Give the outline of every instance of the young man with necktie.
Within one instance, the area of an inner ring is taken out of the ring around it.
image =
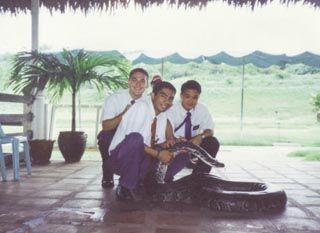
[[[142,197],[138,194],[147,176],[152,176],[156,171],[157,164],[161,162],[168,164],[175,160],[173,153],[166,149],[166,131],[168,120],[165,112],[172,104],[176,91],[173,85],[168,82],[161,82],[153,87],[153,91],[149,99],[136,103],[124,114],[111,143],[109,150],[112,167],[115,173],[120,176],[119,181],[119,185],[116,191],[118,200],[136,200]],[[179,170],[175,171],[171,171],[173,175]]]
[[[148,82],[148,72],[141,68],[136,68],[130,71],[128,82],[128,89],[120,90],[106,97],[103,107],[101,116],[102,130],[98,136],[98,143],[100,152],[102,159],[102,167],[103,171],[102,186],[104,188],[112,188],[114,185],[112,168],[110,162],[108,161],[109,155],[108,150],[112,139],[116,130],[122,119],[122,117],[134,103],[138,102],[146,98],[144,92],[147,86]]]
[[[173,106],[167,111],[167,115],[172,125],[172,128],[174,132],[174,136],[177,138],[182,138],[202,147],[204,149],[212,156],[215,158],[220,146],[218,139],[214,137],[214,130],[213,132],[214,124],[212,118],[208,110],[205,106],[198,102],[201,92],[201,86],[198,82],[193,80],[190,80],[182,84],[180,93],[181,101],[173,104]],[[212,168],[201,161],[197,161],[197,163],[194,167],[193,172],[196,173],[209,173]]]

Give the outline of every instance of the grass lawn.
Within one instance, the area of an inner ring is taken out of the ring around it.
[[[275,66],[263,70],[252,65],[246,65],[244,78],[243,119],[241,129],[241,105],[242,67],[234,67],[223,64],[219,65],[210,64],[206,62],[200,64],[190,63],[183,65],[176,65],[165,62],[163,78],[169,81],[177,88],[176,100],[179,100],[181,84],[187,80],[192,79],[199,81],[202,86],[202,93],[199,101],[207,106],[215,121],[215,134],[223,145],[271,145],[275,142],[295,143],[307,146],[320,146],[320,124],[316,119],[316,113],[312,111],[312,106],[310,102],[311,95],[320,91],[320,72],[300,73],[309,67],[300,64],[296,65],[289,65],[283,70]],[[105,94],[101,95],[93,87],[88,86],[81,91],[81,103],[92,107],[81,109],[81,126],[80,130],[85,131],[88,135],[88,146],[93,146],[95,137],[95,130],[97,115],[97,110],[93,106],[102,106]],[[71,122],[71,109],[61,107],[56,113],[55,123],[53,131],[53,139],[57,139],[59,131],[70,130]],[[11,113],[18,113],[22,111],[22,107],[0,103],[0,112]],[[151,76],[155,74],[161,74],[161,66],[138,64],[148,70]],[[71,104],[70,96],[66,95],[59,104]],[[0,85],[0,92],[11,92]],[[15,132],[10,129],[6,126],[6,132]],[[150,87],[147,92],[151,92]]]
[[[310,161],[320,161],[320,150],[307,150],[303,151],[298,151],[292,152],[287,155],[290,157],[304,157],[305,160]]]

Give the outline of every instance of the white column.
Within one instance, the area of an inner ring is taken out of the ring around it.
[[[34,139],[47,139],[47,116],[45,110],[45,108],[46,100],[44,95],[43,92],[42,92],[37,95],[32,107],[32,111],[34,115],[34,118],[32,122],[33,138]]]
[[[36,97],[32,107],[32,111],[34,115],[34,118],[32,124],[33,135],[33,139],[46,139],[47,137],[46,133],[47,131],[47,122],[45,110],[45,103],[46,105],[45,97],[43,93],[39,93]],[[37,51],[39,46],[39,0],[31,0],[31,7],[32,29],[32,51]]]
[[[32,26],[32,39],[31,37],[32,45],[32,51],[38,50],[39,34],[39,0],[32,0],[31,3],[31,8]]]

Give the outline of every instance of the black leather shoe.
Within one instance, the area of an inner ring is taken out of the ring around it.
[[[130,190],[120,185],[118,185],[116,189],[116,196],[119,201],[128,201],[133,200],[133,196],[131,194]]]
[[[101,184],[103,188],[113,188],[114,186],[114,181],[112,180],[102,180]]]
[[[121,201],[140,201],[144,199],[145,195],[144,189],[140,188],[140,187],[136,189],[131,190],[124,187],[120,185],[118,185],[116,189],[116,195],[118,200]]]

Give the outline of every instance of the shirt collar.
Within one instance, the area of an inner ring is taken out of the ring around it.
[[[156,117],[157,117],[157,119],[160,114],[157,116],[156,115],[152,101],[152,96],[150,95],[146,97],[146,101],[148,105],[149,110],[152,117],[152,118]]]
[[[182,106],[182,102],[180,100],[179,105],[179,106],[182,111],[185,116],[187,112],[189,112]],[[195,109],[197,105],[195,107],[190,110],[189,111],[192,115],[193,115],[193,114],[195,111]]]
[[[128,100],[129,100],[129,104],[132,99],[133,101],[133,99],[130,94],[129,89],[127,89],[127,92],[126,92]],[[143,93],[140,98],[136,99],[135,102],[138,102],[145,98],[145,93]]]

